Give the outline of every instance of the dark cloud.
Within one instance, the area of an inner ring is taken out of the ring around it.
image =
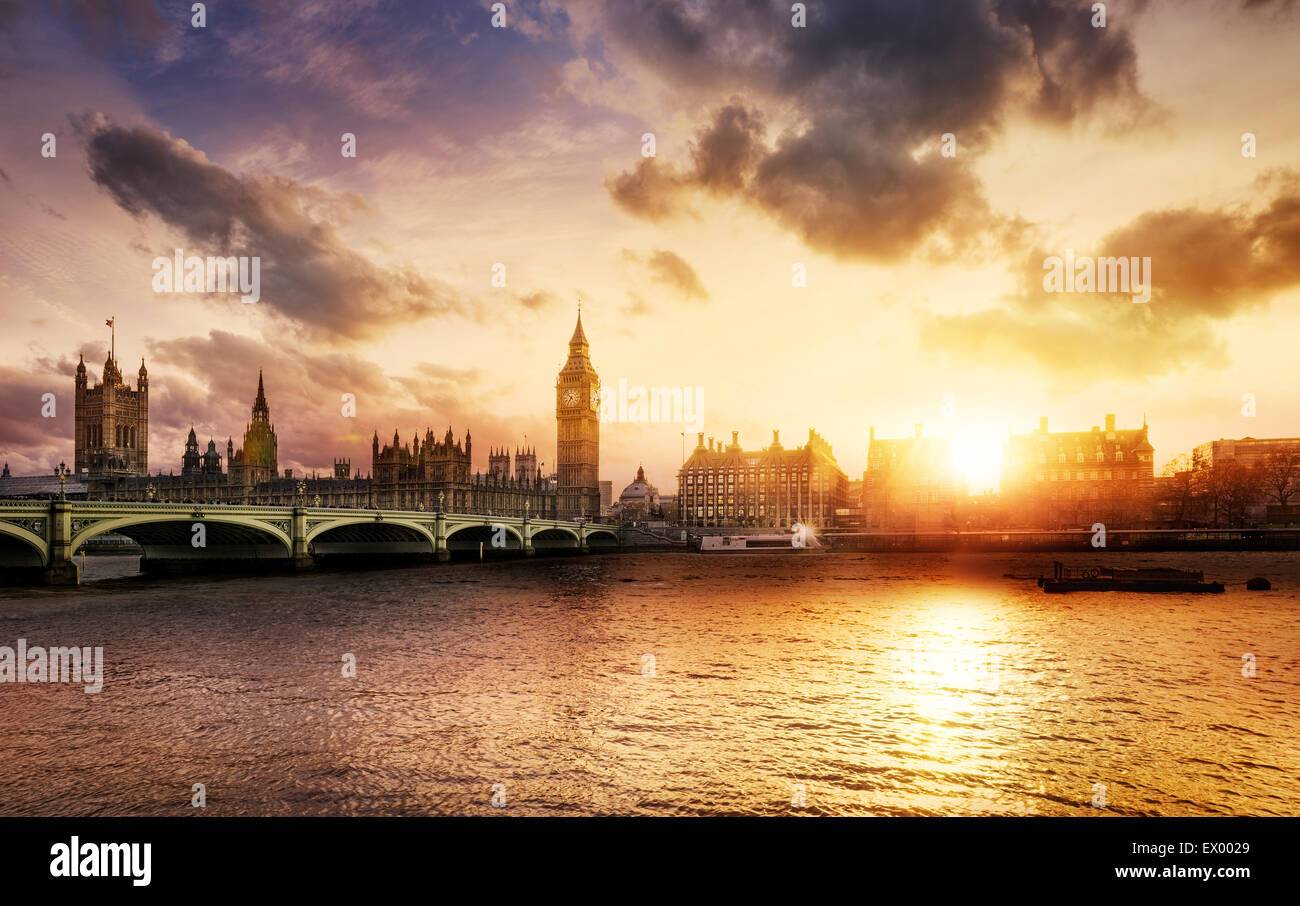
[[[721,194],[742,190],[754,168],[764,157],[763,143],[764,127],[761,115],[757,110],[747,110],[737,102],[718,110],[711,128],[701,133],[692,151],[694,166],[693,180],[701,186]]]
[[[1126,31],[1111,31],[1118,24],[1108,19],[1105,27],[1093,27],[1092,3],[1046,2],[1039,0],[999,0],[996,6],[999,21],[1007,26],[1023,28],[1029,35],[1038,83],[1035,110],[1051,120],[1067,122],[1110,100],[1118,100],[1126,104],[1130,115],[1150,112],[1150,107],[1141,97],[1137,84],[1137,53]]]
[[[1271,295],[1300,284],[1300,173],[1278,173],[1261,180],[1256,189],[1265,196],[1262,206],[1255,209],[1203,209],[1186,207],[1145,213],[1131,223],[1109,234],[1103,241],[1103,255],[1151,256],[1155,273],[1153,301],[1183,316],[1199,314],[1217,318],[1228,317],[1243,309],[1266,302]]]
[[[905,146],[886,147],[858,123],[824,118],[803,134],[784,137],[771,151],[764,147],[760,114],[732,105],[718,111],[712,124],[701,131],[692,149],[692,167],[683,170],[652,158],[642,160],[634,171],[618,175],[606,182],[612,197],[625,210],[649,220],[663,220],[689,211],[690,190],[699,189],[722,195],[734,193],[748,199],[814,247],[845,258],[895,260],[916,250],[925,240],[936,236],[950,255],[970,248],[981,236],[1012,230],[1017,220],[995,216],[983,198],[978,182],[965,163],[931,153],[916,160]]]
[[[436,314],[466,312],[468,305],[455,291],[408,268],[386,269],[377,266],[345,244],[337,229],[342,218],[365,207],[359,196],[340,197],[282,178],[240,177],[213,163],[186,142],[148,127],[127,128],[114,125],[98,113],[74,121],[85,140],[91,179],[107,190],[122,209],[140,218],[151,213],[185,235],[195,254],[261,256],[261,302],[312,334],[334,340],[368,338]]]
[[[608,178],[604,184],[616,203],[631,214],[651,220],[662,220],[685,213],[689,210],[681,203],[691,181],[673,168],[660,165],[657,158],[643,158],[634,169]]]
[[[606,180],[607,189],[620,208],[653,221],[689,212],[692,195],[698,190],[748,200],[815,247],[849,259],[894,260],[920,248],[967,252],[983,233],[1014,228],[1016,222],[990,211],[971,167],[1014,107],[1061,124],[1112,106],[1127,122],[1148,106],[1137,89],[1135,50],[1126,27],[1113,21],[1104,28],[1092,28],[1090,5],[1062,0],[966,0],[936,5],[897,0],[809,5],[807,29],[791,28],[789,4],[782,2],[610,2],[604,14],[611,41],[678,90],[704,97],[744,92],[717,110],[695,137],[688,164],[664,163],[654,157]],[[947,159],[938,153],[942,134],[954,133],[959,154]],[[776,119],[792,124],[770,137],[764,123]]]
[[[900,148],[887,148],[849,122],[823,120],[807,133],[783,142],[763,161],[751,185],[752,197],[783,225],[795,231],[812,246],[846,258],[897,259],[918,248],[928,237],[939,236],[952,251],[966,250],[980,234],[1005,228],[1003,221],[991,213],[976,179],[964,163],[930,154],[917,161]]]

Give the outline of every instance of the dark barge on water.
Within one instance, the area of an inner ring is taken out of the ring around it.
[[[1198,593],[1224,593],[1224,586],[1217,582],[1205,582],[1201,571],[1166,568],[1117,568],[1097,566],[1078,568],[1068,568],[1056,560],[1052,578],[1040,577],[1038,583],[1047,593],[1063,593],[1075,591],[1193,592]]]

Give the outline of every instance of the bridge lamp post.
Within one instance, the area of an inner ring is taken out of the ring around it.
[[[299,481],[296,487],[296,491],[298,499],[298,504],[301,508],[303,504],[305,495],[305,482]]]
[[[66,466],[65,462],[61,461],[58,466],[54,467],[54,474],[59,480],[60,489],[59,496],[59,500],[66,500],[65,485],[69,471]]]
[[[155,497],[155,487],[151,482],[147,487],[147,501],[152,502]]]

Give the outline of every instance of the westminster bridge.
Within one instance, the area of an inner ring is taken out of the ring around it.
[[[141,571],[166,571],[176,569],[216,569],[234,566],[289,570],[310,568],[318,562],[448,560],[457,552],[467,555],[484,552],[525,556],[541,551],[583,553],[622,546],[618,526],[586,522],[424,511],[275,506],[210,505],[53,500],[0,502],[0,572],[54,585],[76,585],[80,578],[75,556],[90,539],[109,533],[129,538],[142,548]]]

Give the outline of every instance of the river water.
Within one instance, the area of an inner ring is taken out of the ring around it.
[[[0,684],[0,815],[178,815],[192,812],[193,784],[205,784],[207,814],[827,815],[1296,815],[1300,810],[1300,555],[1269,553],[1058,556],[1070,562],[1195,567],[1226,583],[1267,575],[1274,590],[1250,593],[1237,583],[1223,595],[1044,594],[1026,577],[1050,571],[1051,555],[664,554],[600,555],[267,577],[196,579],[108,578],[134,571],[130,559],[88,558],[85,585],[76,590],[0,590],[0,644],[103,646],[106,667],[99,695],[72,684]],[[355,656],[356,677],[343,676],[345,655]]]

